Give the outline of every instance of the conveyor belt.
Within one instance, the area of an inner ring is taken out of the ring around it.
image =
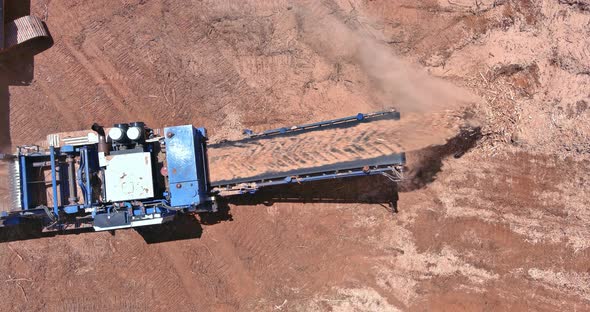
[[[212,182],[210,186],[215,187],[255,182],[260,183],[266,181],[271,181],[281,179],[288,177],[298,177],[315,176],[325,174],[340,173],[365,168],[366,171],[378,168],[389,168],[392,166],[403,166],[405,163],[405,153],[398,153],[374,158],[349,161],[325,165],[312,168],[304,168],[282,172],[274,172],[246,178],[240,178],[232,180],[227,180]]]
[[[400,134],[399,129],[395,126],[399,117],[399,112],[372,119],[345,122],[282,134],[271,131],[272,135],[249,138],[242,140],[210,145],[207,151],[209,159],[210,185],[215,187],[277,179],[294,176],[305,176],[326,173],[336,173],[343,170],[352,170],[365,167],[384,167],[404,164],[403,147],[396,141]],[[298,129],[298,127],[282,128],[285,129]]]

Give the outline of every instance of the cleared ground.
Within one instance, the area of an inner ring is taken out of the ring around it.
[[[590,310],[588,177],[590,152],[588,107],[590,15],[586,1],[323,1],[316,4],[282,1],[141,1],[33,1],[32,13],[45,18],[56,45],[36,58],[28,86],[10,86],[9,95],[0,90],[2,109],[11,111],[4,130],[13,144],[36,142],[48,133],[87,128],[94,122],[106,124],[142,120],[154,127],[191,123],[207,127],[213,140],[237,138],[243,128],[260,130],[344,116],[396,106],[406,112],[424,111],[407,103],[442,102],[443,107],[451,97],[440,84],[415,78],[412,70],[399,76],[395,55],[476,94],[479,98],[465,115],[476,130],[464,132],[443,146],[425,148],[409,154],[410,178],[400,189],[397,215],[381,204],[365,202],[390,199],[388,185],[380,178],[271,191],[267,198],[291,198],[268,206],[249,200],[228,204],[229,212],[196,220],[187,218],[174,225],[155,230],[90,233],[0,243],[0,298],[6,298],[0,310],[94,311],[99,310],[325,311],[466,310]],[[365,55],[367,43],[379,46],[382,53]],[[307,194],[309,198],[298,198],[292,194]]]

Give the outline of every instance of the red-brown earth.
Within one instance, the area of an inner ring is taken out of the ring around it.
[[[48,133],[88,128],[89,124],[142,120],[154,127],[190,123],[207,128],[213,140],[237,137],[243,128],[261,130],[397,106],[405,114],[468,107],[465,122],[473,127],[442,146],[432,146],[408,153],[409,179],[399,186],[398,213],[392,214],[387,206],[366,201],[386,201],[391,194],[385,178],[338,181],[265,192],[258,198],[228,204],[230,215],[183,219],[158,231],[153,229],[67,235],[0,243],[0,310],[44,311],[177,310],[243,311],[552,310],[590,310],[590,229],[589,188],[590,6],[589,1],[467,0],[325,1],[314,3],[283,1],[61,1],[32,1],[31,13],[44,18],[56,44],[35,58],[29,81],[3,67],[0,97],[3,113],[2,144],[12,146],[42,140]],[[270,206],[266,199],[281,198]]]

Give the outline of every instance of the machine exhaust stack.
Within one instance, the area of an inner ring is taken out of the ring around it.
[[[105,135],[104,127],[99,125],[96,123],[94,123],[91,128],[94,131],[98,134],[98,153],[103,152],[106,157],[109,154],[110,150],[109,144],[106,141],[106,133]]]

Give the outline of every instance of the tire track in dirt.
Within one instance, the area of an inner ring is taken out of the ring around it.
[[[236,224],[236,229],[231,233],[229,238],[234,246],[236,255],[238,256],[246,271],[256,270],[259,268],[265,268],[270,271],[274,271],[277,265],[285,264],[289,258],[289,253],[279,249],[281,239],[280,235],[272,230],[273,226],[269,226],[268,220],[260,220],[267,218],[263,210],[256,210],[240,218],[240,224]],[[258,275],[262,275],[262,272],[256,272],[253,277],[255,281],[259,279]],[[280,278],[284,278],[291,273],[285,271]]]
[[[72,115],[79,111],[81,104],[94,102],[91,92],[86,92],[74,97],[68,96],[76,93],[76,87],[67,85],[68,81],[72,80],[76,81],[78,85],[94,85],[97,81],[88,81],[86,72],[83,67],[75,57],[75,53],[71,53],[72,49],[62,46],[53,48],[48,57],[48,62],[53,62],[61,64],[70,64],[65,67],[63,72],[54,74],[50,73],[46,79],[38,79],[35,84],[35,88],[39,88],[41,92],[47,96],[49,100],[43,99],[39,100],[49,104],[42,109],[47,111],[48,115],[44,116],[37,114],[31,114],[26,105],[18,106],[11,112],[13,122],[16,141],[21,143],[34,141],[43,138],[48,133],[37,127],[30,127],[27,121],[38,119],[43,119],[42,123],[47,124],[49,129],[56,131],[59,129],[66,130],[79,129],[81,124],[88,124],[88,120],[94,117],[86,112],[78,116],[79,118],[72,118]],[[103,112],[108,111],[110,105],[103,104],[92,107],[94,108],[99,107],[98,115],[103,115]],[[60,121],[60,126],[55,125],[56,121]],[[67,79],[68,75],[72,79]]]
[[[171,260],[169,256],[176,253],[163,252],[159,249],[150,248],[147,244],[138,242],[136,238],[141,239],[134,231],[124,232],[122,241],[123,246],[117,248],[116,257],[127,263],[130,268],[137,268],[133,277],[151,284],[157,291],[159,296],[169,299],[185,307],[181,310],[188,311],[200,305],[194,299],[193,293],[194,287],[189,288],[185,287],[183,276],[186,276],[186,271],[176,270],[175,262]],[[157,262],[150,261],[158,258]],[[165,257],[167,261],[161,261]]]
[[[187,262],[185,257],[180,257],[176,254],[179,249],[177,244],[172,243],[161,246],[159,246],[160,254],[167,259],[167,262],[171,264],[179,279],[180,284],[182,284],[182,287],[178,287],[177,291],[185,292],[187,296],[195,308],[203,305],[203,302],[197,297],[192,294],[197,293],[203,295],[209,293],[200,279],[195,278],[195,276],[189,262]]]
[[[116,22],[113,16],[108,19],[93,23],[86,27],[75,25],[83,31],[77,36],[83,36],[83,41],[78,41],[75,47],[69,39],[64,41],[64,45],[69,52],[86,71],[88,77],[96,83],[90,85],[98,85],[110,100],[111,104],[119,111],[119,118],[123,117],[128,119],[137,114],[136,108],[132,106],[128,107],[123,103],[130,102],[137,102],[137,97],[122,79],[116,79],[114,84],[110,78],[116,78],[133,76],[138,71],[136,63],[144,60],[137,58],[131,59],[129,55],[130,51],[123,43],[130,42],[131,37],[138,31],[139,26],[135,24],[133,20],[125,19],[123,23]],[[116,64],[122,70],[127,74],[123,75],[114,68]],[[118,28],[122,31],[114,31]]]
[[[259,294],[256,290],[257,286],[257,282],[254,276],[249,273],[248,268],[243,262],[235,260],[241,258],[236,245],[226,234],[217,236],[211,236],[211,239],[206,239],[196,244],[190,244],[190,247],[185,248],[187,255],[183,258],[185,262],[184,266],[189,268],[193,279],[198,279],[207,286],[203,296],[209,298],[208,303],[211,307],[217,307],[221,309],[231,307],[232,310],[239,310],[241,301],[247,298],[254,298]]]
[[[76,48],[69,44],[65,43],[66,48],[72,56],[76,59],[78,63],[86,72],[90,78],[94,81],[94,85],[99,85],[100,87],[105,93],[109,99],[111,105],[107,106],[109,110],[114,106],[117,111],[119,116],[123,116],[123,118],[130,120],[134,114],[134,107],[127,107],[122,104],[125,100],[125,96],[112,84],[108,82],[104,79],[105,75],[94,62],[90,62],[85,52],[77,50]]]

